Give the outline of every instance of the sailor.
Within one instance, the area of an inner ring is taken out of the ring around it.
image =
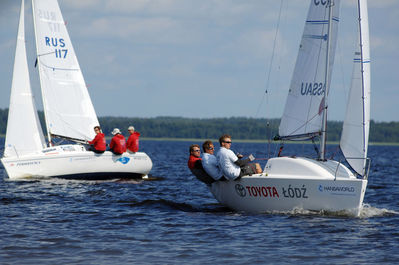
[[[96,134],[95,138],[91,141],[89,141],[87,142],[91,145],[90,146],[88,150],[97,153],[103,153],[106,149],[106,142],[104,133],[102,133],[100,126],[96,126],[95,125],[94,130]]]
[[[130,135],[127,141],[127,148],[128,152],[134,153],[138,151],[139,149],[139,141],[140,133],[134,130],[136,129],[132,126],[129,126],[128,129],[128,133],[129,131]]]
[[[124,154],[122,153],[126,152],[126,140],[124,136],[123,136],[118,128],[115,128],[112,132],[113,138],[111,139],[110,146],[110,152],[111,150],[114,154],[119,155]]]
[[[188,166],[193,175],[195,175],[197,179],[203,182],[208,185],[216,181],[212,178],[212,177],[207,174],[202,165],[201,160],[202,160],[200,156],[201,152],[200,148],[198,144],[192,144],[189,149],[190,155],[188,162]]]
[[[201,155],[200,150],[200,148],[198,144],[192,144],[189,149],[190,154],[188,162],[188,165],[189,169],[194,169],[196,166],[196,162],[202,160],[200,156]]]
[[[222,171],[223,175],[227,178],[231,180],[237,180],[244,175],[248,175],[257,173],[255,168],[248,164],[249,162],[255,159],[251,154],[247,159],[239,159],[235,153],[230,149],[232,143],[230,135],[226,134],[219,137],[220,148],[217,154],[218,163]]]
[[[212,142],[213,141],[207,140],[202,145],[204,153],[202,155],[202,165],[204,169],[207,173],[209,175],[214,179],[217,180],[225,180],[225,179],[222,172],[219,167],[217,160],[217,159],[214,154],[214,146]]]

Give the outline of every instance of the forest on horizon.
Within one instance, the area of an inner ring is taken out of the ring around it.
[[[278,133],[279,119],[251,118],[241,117],[219,118],[195,118],[173,117],[137,118],[105,116],[98,118],[103,131],[109,137],[113,128],[120,128],[123,134],[127,135],[127,127],[132,124],[140,133],[142,137],[149,138],[173,138],[182,139],[186,138],[197,139],[218,139],[221,135],[226,133],[231,135],[235,140],[264,140],[271,139]],[[389,143],[399,143],[399,122],[377,122],[371,121],[370,126],[370,142],[380,143],[384,142]],[[342,129],[342,121],[328,121],[328,141],[339,141]],[[0,109],[0,134],[5,136],[8,114],[8,109]],[[44,115],[42,111],[39,111],[39,116],[44,129]]]

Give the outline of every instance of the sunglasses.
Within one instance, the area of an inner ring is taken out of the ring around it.
[[[193,150],[193,152],[200,152],[200,150]]]
[[[233,142],[229,141],[223,141],[224,143],[231,144]]]
[[[213,147],[209,147],[206,149],[210,150],[214,150],[214,148]]]

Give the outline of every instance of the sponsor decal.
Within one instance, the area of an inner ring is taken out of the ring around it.
[[[96,158],[94,157],[79,157],[77,158],[70,158],[70,162],[78,161],[93,160]]]
[[[147,157],[145,156],[133,156],[132,158],[136,160],[147,160]]]
[[[127,164],[130,160],[130,158],[126,157],[122,157],[116,160],[120,162],[123,164]]]
[[[75,151],[75,149],[71,146],[63,146],[61,147],[63,151]]]
[[[306,193],[307,192],[307,188],[303,184],[302,187],[294,187],[290,184],[289,186],[288,184],[288,188],[282,187],[282,192],[284,197],[287,198],[303,198],[307,199],[308,197]]]
[[[240,184],[236,184],[235,187],[236,193],[241,197],[245,197],[246,195],[246,191],[244,187]]]
[[[40,161],[30,161],[28,162],[19,162],[15,165],[18,166],[24,166],[35,165],[39,165],[40,163]]]
[[[257,186],[247,186],[244,188],[246,188],[250,197],[274,197],[272,198],[276,197],[279,198],[279,195],[277,190],[275,187]]]
[[[356,187],[348,186],[327,186],[319,185],[318,188],[319,191],[322,192],[330,193],[334,195],[340,195],[355,196],[356,189],[354,188]]]
[[[56,151],[56,148],[50,148],[45,150],[41,151],[44,153],[53,152],[51,151]]]

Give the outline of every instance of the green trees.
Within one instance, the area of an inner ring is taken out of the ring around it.
[[[265,140],[273,137],[278,133],[279,119],[259,119],[242,117],[198,119],[178,117],[133,118],[123,117],[109,117],[99,117],[99,121],[104,133],[109,136],[113,128],[119,128],[127,136],[127,126],[132,125],[141,133],[142,137],[153,138],[187,138],[210,139],[218,139],[221,135],[226,133],[231,135],[234,139],[251,140]],[[399,122],[377,122],[371,121],[370,126],[370,142],[386,142],[399,143]],[[339,141],[342,128],[342,122],[336,121],[328,121],[328,141]],[[5,134],[8,113],[8,109],[0,109],[0,134]],[[43,112],[38,112],[44,129],[44,119]]]

